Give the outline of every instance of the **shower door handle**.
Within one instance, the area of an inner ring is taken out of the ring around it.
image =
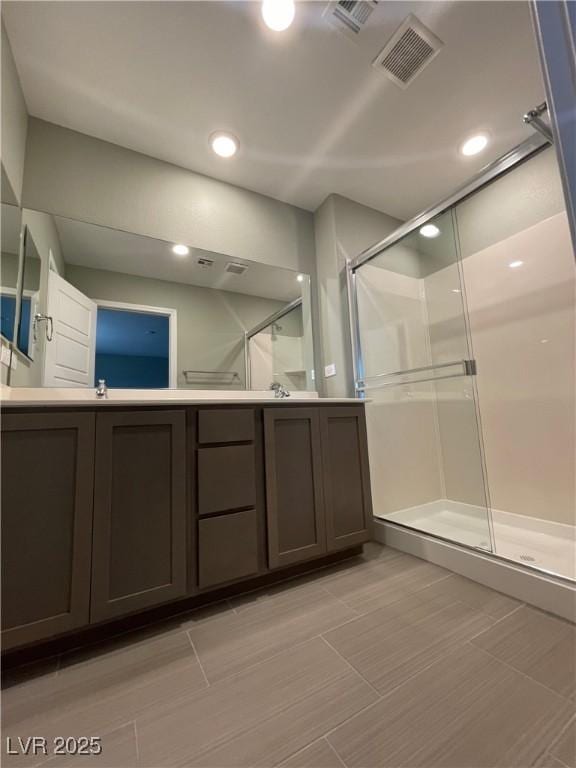
[[[384,373],[369,377],[364,381],[357,382],[356,387],[356,391],[362,392],[370,389],[378,389],[387,387],[436,381],[465,376],[473,376],[477,375],[477,367],[475,359],[464,359],[456,361],[402,370],[389,373]],[[460,371],[439,376],[430,376],[409,380],[404,380],[404,377],[417,373],[422,373],[451,368],[456,366],[460,366]],[[379,380],[373,384],[365,384],[370,380]],[[391,379],[391,381],[382,381],[382,379]],[[401,381],[395,380],[399,378],[403,379]]]

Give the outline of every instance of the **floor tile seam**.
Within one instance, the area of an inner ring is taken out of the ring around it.
[[[546,751],[548,753],[557,760],[564,765],[563,761],[557,756],[552,754],[552,750],[557,746],[564,737],[567,732],[572,726],[573,724],[576,725],[576,714],[569,719],[562,729],[558,735],[551,743],[547,748]]]
[[[305,644],[323,638],[319,632],[318,634],[306,638],[286,648],[284,648],[265,658],[250,664],[237,671],[226,675],[216,680],[209,684],[212,687],[219,685],[224,682],[227,682],[236,677],[243,674],[248,671],[252,671],[256,668],[277,658],[282,655],[290,652]],[[353,617],[352,621],[358,617]]]
[[[534,678],[530,675],[515,667],[497,656],[486,649],[479,646],[472,642],[472,640],[468,640],[464,642],[476,650],[480,651],[488,656],[493,660],[498,662],[509,669],[552,694],[564,704],[574,704],[574,700],[567,696],[556,691],[540,681]]]
[[[385,701],[403,687],[438,664],[442,663],[447,658],[448,654],[443,654],[409,676],[401,682],[394,686],[389,690],[384,693],[380,693],[380,699],[368,705],[361,710],[350,717],[346,723],[354,719],[372,706],[376,706]],[[324,738],[328,738],[339,726],[337,726],[324,734]],[[468,644],[464,641],[459,643],[462,647]]]
[[[357,608],[356,608],[344,598],[338,598],[349,608],[353,609],[360,616],[366,616],[379,610],[382,610],[410,597],[415,596],[432,585],[432,584],[427,584],[421,588],[415,590],[411,590],[400,595],[395,599],[385,605],[381,605],[365,611],[361,611]],[[439,581],[446,579],[447,577],[441,577]],[[335,597],[332,592],[330,595]],[[434,584],[439,582],[432,582]]]
[[[139,766],[140,764],[140,756],[139,739],[136,718],[133,722],[134,737],[135,741],[136,761],[136,765]]]
[[[334,754],[340,763],[343,767],[343,768],[347,768],[346,764],[341,756],[336,749],[328,740],[324,735],[322,738],[323,740]]]
[[[387,581],[392,584],[396,584],[401,583],[402,579],[414,571],[422,567],[420,564],[416,564],[409,568],[403,573],[388,576],[381,579],[381,583]],[[414,591],[419,591],[439,582],[455,575],[452,571],[447,573],[428,583]],[[371,564],[367,567],[368,572],[372,572],[390,560],[395,561],[393,560],[399,559],[395,557],[388,560],[384,560],[380,563]],[[340,578],[345,578],[347,574],[341,575],[335,574],[333,579],[327,579],[326,586],[325,588],[328,589],[333,581],[337,581]],[[425,563],[428,561],[423,561],[421,562]]]
[[[351,662],[347,659],[322,635],[320,637],[327,646],[345,663],[350,670],[370,687],[373,692],[377,695],[378,699],[382,699],[382,695],[369,680],[367,680]]]
[[[70,705],[68,709],[54,717],[46,717],[46,713],[28,715],[23,718],[20,716],[13,727],[20,727],[21,723],[31,721],[30,727],[35,728],[41,727],[40,723],[47,720],[49,724],[56,724],[68,717],[79,712],[83,713],[103,703],[112,704],[118,701],[124,696],[139,693],[151,683],[161,681],[174,674],[173,671],[155,675],[149,680],[140,680],[136,683],[122,684],[120,688],[112,693],[107,693],[100,702],[89,701],[73,707]],[[106,729],[106,733],[128,724],[134,720],[138,715],[114,725]],[[197,691],[189,691],[178,694],[178,700],[187,698]],[[194,648],[189,661],[194,661]],[[197,660],[202,671],[203,669],[198,659]],[[186,670],[192,667],[186,665]],[[88,696],[92,695],[88,691]]]
[[[341,600],[336,601],[348,610],[352,612],[353,615],[340,622],[333,624],[327,629],[303,640],[299,641],[294,645],[300,645],[301,642],[306,642],[306,640],[313,640],[320,636],[324,632],[329,632],[351,622],[361,617],[362,614],[360,614]],[[289,625],[302,620],[302,611],[299,615],[292,617],[289,621],[285,622],[285,625]],[[194,628],[186,630],[191,643],[194,644],[194,641],[190,633],[194,631]],[[314,610],[323,608],[325,604],[321,602]],[[193,646],[199,661],[200,657],[194,645]],[[260,617],[263,621],[268,621],[269,617]],[[275,616],[270,620],[270,624],[273,625]],[[327,597],[333,597],[327,593]],[[259,664],[261,662],[255,662],[255,664]],[[282,653],[282,651],[278,651],[278,653]]]
[[[62,662],[66,657],[76,653],[82,652],[89,653],[91,649],[97,648],[108,643],[113,643],[132,634],[136,635],[140,632],[154,626],[162,627],[163,621],[167,623],[172,619],[176,618],[176,616],[169,617],[145,624],[140,627],[123,630],[111,636],[105,640],[99,640],[82,645],[75,646],[62,653],[58,654],[58,662],[57,673],[62,675],[68,667],[62,667]],[[150,640],[152,643],[156,639],[167,635],[185,631],[183,627],[175,627],[158,634],[158,636]],[[90,656],[85,661],[94,661],[96,657]],[[147,641],[144,637],[142,642]],[[82,660],[77,663],[81,664]],[[125,648],[129,648],[128,644]]]
[[[491,631],[499,624],[503,621],[507,620],[514,614],[526,607],[526,603],[521,603],[504,616],[497,619],[489,614],[485,612],[484,613],[494,619],[494,623],[489,627],[480,631],[480,632],[468,639],[471,641],[479,637],[487,632]]]
[[[399,634],[409,629],[412,629],[418,627],[438,615],[442,610],[460,605],[466,608],[474,610],[479,616],[486,616],[484,614],[470,606],[458,600],[454,600],[454,601],[445,605],[438,605],[438,609],[428,616],[423,617],[410,626],[406,625],[399,628],[391,635]],[[450,642],[457,645],[467,642],[470,638],[461,638],[457,637],[458,632],[458,628],[455,628],[448,633],[444,633],[441,637],[435,638],[439,641],[446,642]],[[321,636],[328,642],[330,641],[324,637],[324,634],[328,634],[333,630],[329,630]],[[371,612],[361,616],[360,618],[370,615]],[[354,619],[348,623],[352,623],[360,619]],[[335,630],[340,629],[337,626]]]
[[[319,742],[323,742],[327,747],[335,756],[343,768],[347,768],[340,756],[334,748],[326,738],[324,735],[313,740],[281,760],[281,762],[275,764],[274,768],[283,768],[284,765],[292,759],[312,746]]]
[[[196,648],[191,636],[189,630],[185,630],[187,637],[193,652],[193,654],[198,664],[203,677],[207,688],[211,685],[203,666]]]
[[[207,754],[225,747],[236,739],[250,734],[284,713],[300,705],[320,692],[343,679],[342,674],[338,674],[323,681],[304,695],[294,699],[288,703],[283,703],[246,727],[237,727],[228,735],[216,738],[213,743],[190,756],[186,757],[186,765],[191,758],[197,765],[197,761]],[[324,737],[324,733],[316,736],[309,742],[295,752],[285,758],[282,762],[286,761],[294,754],[301,751],[320,739]],[[345,723],[350,718],[346,718],[334,727]]]

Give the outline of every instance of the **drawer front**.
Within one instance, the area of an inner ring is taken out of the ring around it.
[[[198,513],[203,515],[256,506],[255,461],[255,448],[251,445],[246,446],[233,446],[206,448],[198,448]]]
[[[199,520],[199,585],[201,589],[249,576],[258,573],[258,551],[257,520],[255,509]]]
[[[198,440],[200,444],[223,443],[243,442],[254,441],[255,434],[254,427],[254,409],[228,409],[200,410],[198,414]]]

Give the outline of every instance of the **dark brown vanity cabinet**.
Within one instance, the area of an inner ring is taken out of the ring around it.
[[[265,409],[264,416],[269,565],[273,569],[320,556],[324,553],[357,545],[368,540],[371,507],[364,409],[358,406],[344,407],[329,406],[296,408],[292,406]]]
[[[185,411],[144,411],[99,413],[96,418],[96,438],[92,575],[91,620],[95,622],[127,614],[185,596],[187,589],[186,429]]]
[[[1,452],[2,488],[2,641],[5,650],[27,643],[50,637],[88,624],[89,618],[95,416],[91,413],[9,413],[3,415]]]
[[[360,405],[345,406],[289,403],[274,405],[212,405],[188,407],[108,407],[8,412],[2,422],[2,649],[8,650],[243,581],[367,541],[371,513],[364,408]]]

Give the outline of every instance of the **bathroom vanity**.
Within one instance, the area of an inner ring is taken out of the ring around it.
[[[358,401],[304,400],[181,400],[36,403],[6,402],[2,428],[2,587],[3,648],[7,651],[178,601],[182,601],[360,545],[367,540],[371,507],[364,405]]]

